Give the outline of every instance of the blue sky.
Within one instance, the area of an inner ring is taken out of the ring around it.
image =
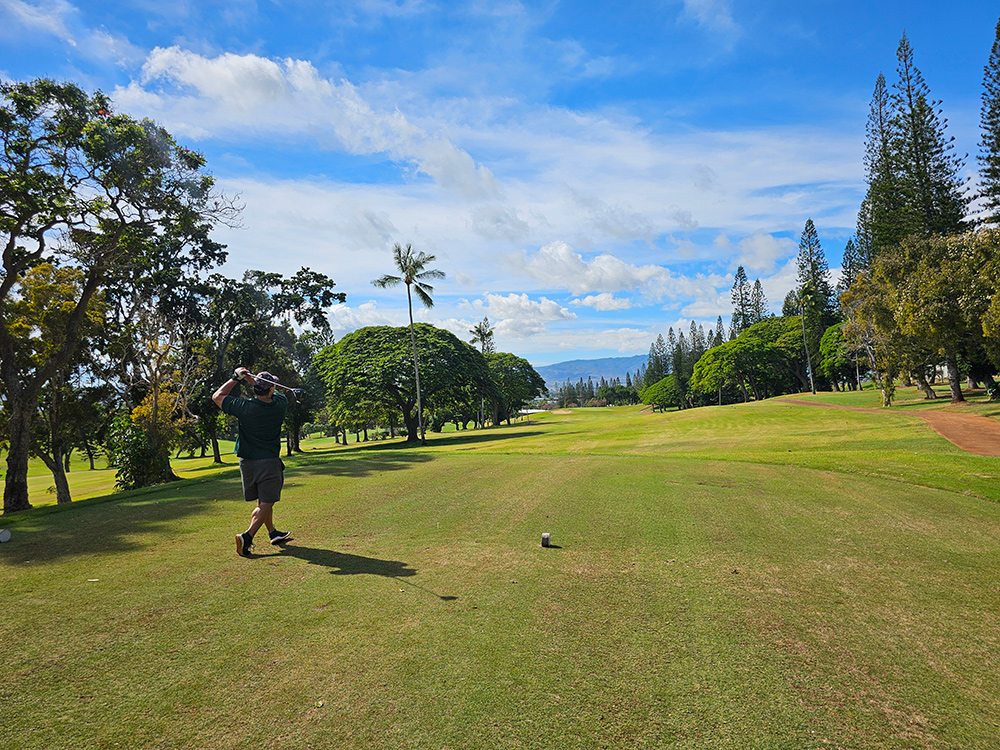
[[[348,302],[330,312],[336,336],[365,325],[403,325],[407,321],[405,291],[373,288],[370,280],[392,271],[391,248],[396,241],[434,255],[447,278],[436,284],[434,309],[415,309],[415,316],[469,338],[468,329],[488,314],[500,348],[540,365],[566,360],[645,353],[657,334],[730,317],[733,274],[738,265],[761,283],[775,312],[793,283],[797,240],[807,218],[814,220],[831,269],[837,270],[864,191],[862,153],[868,105],[878,72],[894,81],[896,47],[905,29],[921,70],[974,180],[982,76],[1000,11],[995,2],[700,0],[628,2],[495,2],[243,0],[0,0],[0,78],[22,80],[45,76],[105,91],[121,111],[158,120],[184,145],[204,153],[221,189],[244,202],[243,228],[216,232],[231,252],[225,272],[238,277],[247,268],[292,273],[303,264],[333,276]]]

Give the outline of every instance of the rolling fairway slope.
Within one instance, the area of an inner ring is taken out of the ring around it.
[[[1000,460],[963,454],[910,414],[833,411],[774,402],[664,414],[616,408],[554,413],[509,428],[438,436],[423,450],[390,443],[310,452],[291,461],[277,523],[295,538],[282,550],[257,537],[254,560],[235,557],[232,540],[249,516],[235,472],[69,508],[2,519],[15,536],[0,548],[0,616],[3,622],[0,722],[9,748],[118,748],[969,748],[994,746],[1000,733]],[[539,546],[546,530],[556,548]]]

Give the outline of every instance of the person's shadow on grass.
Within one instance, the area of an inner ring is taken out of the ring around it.
[[[367,574],[393,578],[415,576],[417,571],[404,562],[359,556],[325,549],[306,547],[294,544],[282,545],[279,556],[300,558],[309,563],[330,568],[333,575],[350,575]]]
[[[443,596],[412,582],[403,579],[417,575],[417,571],[404,562],[367,557],[318,548],[305,547],[297,545],[282,545],[279,556],[299,558],[311,564],[329,567],[332,575],[349,575],[368,574],[391,578],[407,585],[431,594],[444,601],[452,601],[458,598],[453,596]]]

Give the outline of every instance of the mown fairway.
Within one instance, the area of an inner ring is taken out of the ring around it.
[[[963,454],[902,409],[874,415],[769,402],[661,415],[630,409],[577,410],[502,429],[435,436],[424,450],[385,444],[315,451],[290,462],[284,499],[275,514],[296,538],[282,551],[257,538],[255,560],[236,558],[232,536],[248,522],[236,472],[53,512],[37,511],[0,521],[15,536],[0,548],[0,664],[0,724],[5,748],[865,748],[994,748],[1000,731],[1000,460]],[[551,532],[554,549],[540,547],[541,532]]]

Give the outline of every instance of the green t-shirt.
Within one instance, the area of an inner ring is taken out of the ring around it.
[[[280,435],[288,404],[287,398],[283,394],[274,393],[270,403],[254,398],[249,399],[227,395],[223,401],[222,411],[238,418],[238,431],[235,449],[236,456],[247,459],[279,458],[281,448]]]

